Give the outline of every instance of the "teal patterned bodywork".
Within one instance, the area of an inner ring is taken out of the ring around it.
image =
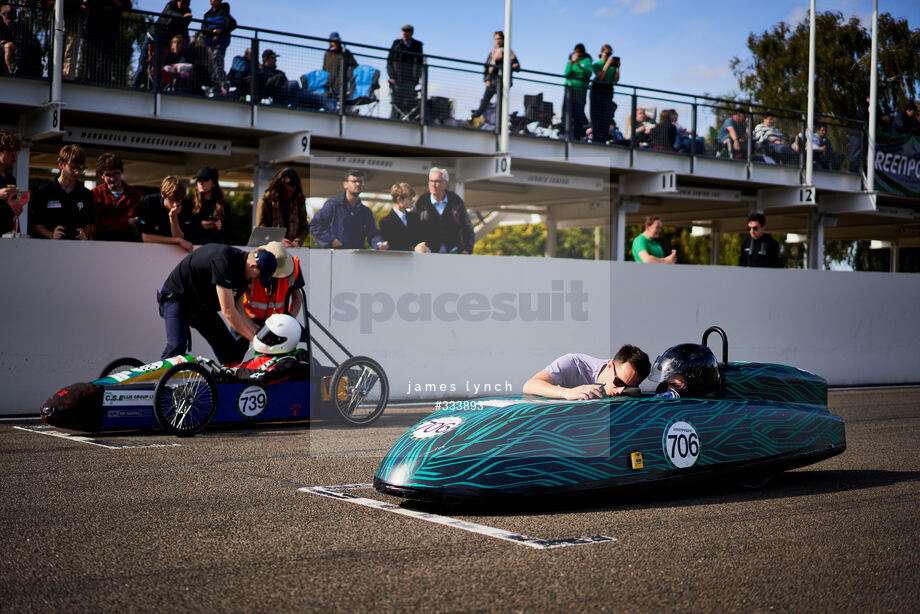
[[[728,472],[761,474],[810,464],[845,451],[844,421],[827,410],[827,382],[814,374],[781,364],[731,363],[723,369],[724,391],[719,399],[668,399],[652,397],[618,397],[588,401],[562,401],[530,397],[512,397],[455,402],[432,414],[404,434],[384,458],[373,480],[378,491],[409,498],[443,500],[498,496],[539,495],[598,490],[691,478],[703,478]],[[641,453],[641,466],[634,467],[634,453]]]

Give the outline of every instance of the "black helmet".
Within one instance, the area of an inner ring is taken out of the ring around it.
[[[696,344],[688,343],[671,347],[658,357],[652,369],[649,379],[660,382],[655,392],[659,394],[670,390],[679,397],[694,398],[718,398],[721,394],[721,377],[717,359],[708,347]]]

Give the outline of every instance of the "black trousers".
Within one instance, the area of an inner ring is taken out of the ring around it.
[[[248,342],[245,338],[235,339],[217,311],[204,311],[188,314],[175,295],[164,287],[157,293],[159,312],[165,323],[167,342],[160,358],[165,358],[189,352],[191,347],[191,328],[195,328],[210,345],[218,361],[223,364],[240,363],[248,348]]]

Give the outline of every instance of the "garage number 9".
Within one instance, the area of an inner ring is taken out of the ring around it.
[[[267,393],[261,386],[249,386],[243,390],[238,399],[238,410],[243,416],[250,417],[255,417],[262,413],[266,407],[267,403]]]
[[[695,428],[687,422],[679,421],[669,426],[663,439],[663,451],[673,466],[677,468],[687,468],[693,466],[698,460],[700,453],[700,440]]]

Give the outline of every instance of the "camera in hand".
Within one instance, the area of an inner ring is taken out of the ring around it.
[[[618,56],[613,56],[612,59],[612,64],[615,66],[620,66],[620,57]]]

